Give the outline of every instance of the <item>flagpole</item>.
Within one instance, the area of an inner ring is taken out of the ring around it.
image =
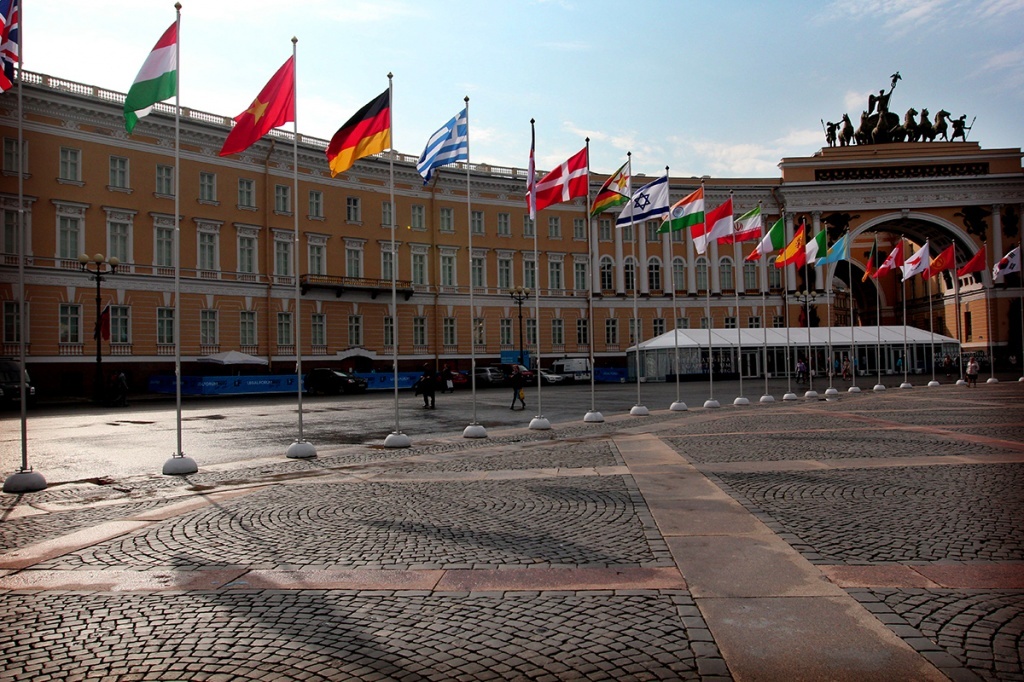
[[[707,237],[709,231],[705,223],[705,249],[707,265],[705,314],[708,336],[708,367],[709,389],[709,398],[704,402],[704,407],[709,409],[720,408],[720,403],[714,397],[713,378],[714,368],[713,351],[712,328],[713,324],[711,314],[710,303],[711,281],[711,256],[708,248],[710,240]],[[705,184],[702,179],[701,185],[703,191]],[[706,195],[702,190],[702,195],[704,195],[706,200]]]
[[[1021,336],[1022,354],[1018,361],[1022,363],[1022,376],[1018,378],[1018,382],[1024,382],[1024,267],[1022,267],[1019,276],[1020,288],[1019,286],[1020,294],[1021,324]],[[1022,261],[1024,265],[1024,254],[1020,254],[1021,244],[1021,240],[1018,243],[1018,256]]]
[[[676,389],[676,399],[670,406],[670,411],[688,411],[688,406],[681,400],[681,390],[679,350],[679,331],[678,326],[679,316],[678,309],[677,288],[675,280],[674,257],[675,249],[672,236],[674,232],[670,229],[668,234],[669,244],[670,261],[668,270],[672,288],[673,312],[673,325],[672,323],[674,346],[674,369]],[[666,178],[668,178],[669,166],[665,165]],[[671,208],[668,218],[671,226]],[[668,201],[671,207],[671,200]]]
[[[957,351],[958,355],[957,365],[958,367],[958,374],[957,385],[965,385],[965,381],[963,377],[962,360],[963,355],[962,350],[963,337],[962,336],[959,285],[959,275],[957,263],[955,240],[953,242],[954,255],[953,260],[953,272],[954,294],[956,321],[956,330],[958,345]]]
[[[792,351],[791,346],[791,328],[789,299],[789,288],[788,273],[790,269],[789,264],[782,266],[784,287],[783,298],[785,313],[786,336],[785,368],[787,379],[787,391],[783,398],[784,401],[792,401],[797,399],[796,395],[792,390],[791,355]],[[790,240],[785,234],[786,216],[785,208],[783,209],[784,233],[786,244],[782,252],[784,254]],[[775,261],[777,267],[778,256]]]
[[[760,403],[770,403],[774,402],[774,397],[770,394],[769,383],[768,360],[768,348],[766,294],[768,287],[769,278],[767,256],[767,252],[762,249],[761,258],[761,304],[763,339],[763,352],[764,364],[763,369],[765,377],[765,391],[759,400]],[[765,219],[762,212],[762,233],[764,230]],[[758,204],[760,210],[762,207],[762,203],[760,200]],[[762,245],[759,243],[758,248]],[[771,229],[769,226],[769,233]]]
[[[848,256],[849,302],[850,338],[850,352],[849,359],[851,371],[851,385],[848,389],[848,393],[859,393],[860,389],[856,384],[856,376],[857,372],[854,315],[854,296],[852,268],[852,258],[849,252]],[[849,247],[852,251],[852,234],[851,236]]]
[[[932,294],[931,287],[932,275],[930,268],[924,273],[929,275],[927,279],[927,292],[929,304],[929,322],[931,342],[930,348],[931,356],[932,378],[928,385],[930,387],[938,387],[939,383],[936,378],[935,367],[935,341]],[[930,262],[930,250],[927,254]],[[906,373],[906,359],[904,362]]]
[[[640,271],[637,255],[637,237],[635,223],[635,211],[631,208],[630,220],[631,236],[631,248],[634,267],[633,292],[633,317],[630,326],[630,331],[633,338],[635,351],[634,355],[637,393],[637,402],[630,411],[631,416],[649,416],[649,410],[641,403],[641,343],[640,326],[638,314],[638,294]],[[631,181],[632,177],[631,162],[631,152],[628,151],[630,184],[629,191],[631,201],[633,193]]]
[[[584,210],[588,227],[588,325],[588,348],[590,376],[590,393],[591,403],[590,410],[584,415],[584,423],[599,423],[604,421],[603,414],[596,410],[595,384],[594,329],[593,325],[594,315],[593,301],[594,255],[594,249],[595,241],[593,237],[594,225],[594,218],[590,215],[591,207],[590,189],[589,142],[589,136],[586,140],[587,160],[587,204]]]
[[[531,421],[529,426],[530,430],[550,430],[550,422],[543,415],[541,399],[541,379],[540,370],[541,366],[540,333],[541,312],[540,305],[541,292],[540,283],[540,271],[538,241],[538,222],[534,216],[533,235],[534,253],[535,305],[535,343],[538,413]],[[531,150],[535,151],[535,120],[531,118]],[[531,205],[536,213],[536,187],[534,186],[531,198]],[[536,179],[530,177],[531,181]]]
[[[877,383],[872,389],[877,392],[886,390],[886,387],[882,384],[881,375],[880,333],[881,324],[880,294],[878,280],[876,275],[875,279],[876,301],[876,361]]]
[[[809,287],[809,273],[808,262],[806,256],[807,243],[806,236],[806,224],[801,223],[805,230],[804,263],[804,280],[805,288],[804,292],[805,318],[805,322],[807,326],[807,349],[808,353],[807,362],[807,371],[808,389],[805,393],[805,398],[812,399],[819,397],[817,393],[813,388],[812,365],[813,351],[811,333],[811,325],[809,313],[809,306],[811,298],[814,295]]]
[[[25,340],[27,333],[27,321],[24,276],[24,264],[27,253],[24,208],[24,178],[23,99],[22,80],[24,43],[22,37],[22,9],[19,4],[17,12],[18,26],[17,112],[18,126],[17,158],[18,192],[17,254],[18,258],[18,316],[19,376],[21,468],[5,479],[2,488],[4,493],[24,493],[44,490],[47,486],[44,476],[30,467],[28,459],[27,410],[27,393],[25,361]],[[13,20],[14,11],[8,19]]]
[[[908,356],[906,307],[906,280],[903,276],[901,283],[902,312],[903,316],[903,362],[902,360],[904,378],[900,388],[913,388],[908,379]],[[901,249],[905,249],[904,239],[901,235],[900,242]]]
[[[834,276],[830,276],[830,269],[825,269],[823,273],[827,280],[826,297],[826,321],[827,327],[828,361],[828,365],[826,369],[829,380],[829,385],[825,392],[826,399],[837,395],[838,391],[834,388],[835,360],[832,341],[831,326],[832,321],[831,314],[831,301],[834,294]],[[839,266],[829,263],[833,275],[835,270]],[[828,257],[828,251],[826,251],[826,257]],[[826,224],[826,234],[827,232],[827,222]]]
[[[990,289],[994,288],[994,277],[991,270],[987,264],[987,252],[986,257],[985,272],[982,283],[985,290],[986,306],[986,316],[988,343],[988,356],[990,368],[990,377],[986,383],[998,383],[994,376],[994,363],[991,324],[993,313],[990,296]],[[989,281],[989,286],[986,286],[984,281],[987,277]]]
[[[469,303],[470,310],[469,317],[471,368],[472,422],[463,431],[463,438],[487,438],[486,428],[477,422],[477,400],[475,374],[476,365],[475,348],[475,339],[476,335],[475,316],[473,271],[473,240],[469,135],[469,96],[464,96],[466,119],[466,196],[468,236],[468,251]],[[458,137],[458,121],[456,121],[454,134]]]
[[[398,351],[399,345],[399,318],[397,304],[397,272],[399,261],[396,245],[396,233],[394,191],[394,142],[393,109],[394,105],[393,90],[393,73],[388,72],[389,112],[389,198],[391,209],[391,222],[390,226],[392,263],[391,272],[392,353],[393,369],[394,431],[385,438],[384,448],[406,448],[411,446],[411,441],[407,434],[401,433],[399,411]]]
[[[181,3],[176,3],[176,38],[175,79],[175,129],[174,198],[174,308],[173,330],[175,353],[176,441],[176,449],[171,458],[163,464],[162,475],[182,475],[196,473],[198,468],[194,459],[185,455],[182,449],[181,368],[181,350],[180,327],[181,308],[180,267],[181,254],[180,249],[180,91],[181,78],[180,59],[181,35],[180,31],[181,15]]]
[[[736,309],[735,313],[737,334],[736,366],[738,370],[739,382],[739,396],[733,400],[733,404],[739,406],[750,405],[749,399],[744,397],[743,386],[743,347],[739,295],[740,285],[744,282],[742,260],[742,252],[740,243],[736,241],[734,228],[733,238],[735,270],[734,275],[734,289]],[[730,198],[732,200],[734,192],[730,189]]]

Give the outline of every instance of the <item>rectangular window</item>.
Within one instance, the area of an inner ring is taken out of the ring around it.
[[[158,308],[156,312],[157,314],[157,345],[172,345],[175,343],[174,330],[174,308]]]
[[[530,318],[524,319],[525,339],[526,346],[535,347],[537,343],[537,320]]]
[[[703,316],[700,319],[700,329],[705,329],[705,330],[710,328],[710,318]]]
[[[551,341],[553,345],[559,346],[564,345],[564,319],[556,318],[551,320]]]
[[[772,266],[768,266],[768,276],[769,288],[775,290],[782,288],[782,269]]]
[[[554,239],[561,238],[561,226],[560,217],[556,216],[549,216],[548,223],[548,237]]]
[[[18,245],[18,213],[15,211],[2,211],[3,219],[3,225],[2,244],[0,244],[3,253],[8,254],[15,254],[20,252]]]
[[[310,190],[308,197],[308,217],[318,219],[324,217],[323,200],[323,192],[316,190]]]
[[[474,318],[472,329],[473,343],[477,346],[486,346],[486,341],[485,318]]]
[[[443,286],[456,286],[455,256],[451,255],[441,255],[440,262],[440,284]]]
[[[81,182],[81,150],[61,146],[59,154],[59,179],[64,181]]]
[[[509,213],[498,213],[497,218],[497,232],[498,236],[511,236],[511,222]]]
[[[282,346],[293,345],[292,320],[292,312],[277,312],[277,345]]]
[[[563,276],[563,263],[559,261],[549,262],[548,284],[550,289],[559,290],[563,289],[564,285]]]
[[[501,318],[499,321],[499,343],[504,347],[513,345],[513,320],[510,318]]]
[[[274,253],[274,274],[278,276],[292,276],[292,242],[284,240],[276,239],[274,242],[275,255]]]
[[[537,289],[536,263],[532,261],[524,261],[524,286],[529,289]]]
[[[354,197],[350,196],[346,198],[346,221],[352,223],[361,223],[361,205],[359,197]]]
[[[256,340],[257,335],[256,324],[256,311],[240,311],[239,330],[240,346],[253,346],[257,345]]]
[[[750,328],[761,328],[761,318],[758,316],[752,316],[748,318],[748,322],[747,327]]]
[[[577,319],[576,324],[576,337],[578,345],[589,345],[589,321],[586,319]]]
[[[498,263],[498,289],[505,290],[512,288],[512,258],[499,258]]]
[[[216,310],[208,309],[200,310],[200,345],[216,345],[218,342],[218,316]]]
[[[3,149],[3,171],[7,173],[23,173],[27,172],[27,163],[18,163],[19,152],[18,149],[18,138],[4,138]],[[27,152],[28,144],[27,140],[22,141],[24,151]]]
[[[173,228],[167,227],[155,227],[154,260],[154,264],[158,267],[174,267],[174,232]]]
[[[685,317],[681,317],[676,320],[676,329],[689,329],[690,327],[689,318]]]
[[[471,217],[471,228],[474,235],[483,235],[485,231],[484,212],[473,210]]]
[[[218,235],[214,233],[204,232],[200,232],[198,236],[198,261],[197,266],[199,270],[212,271],[218,270],[217,245],[218,239]]]
[[[472,285],[477,288],[481,288],[485,286],[485,262],[483,257],[473,257],[471,264],[471,277]]]
[[[598,222],[599,240],[602,241],[608,242],[612,241],[612,222],[610,218],[600,218]]]
[[[129,188],[129,176],[128,172],[129,164],[129,160],[125,157],[111,156],[109,159],[109,184],[111,188],[124,189]]]
[[[633,236],[634,232],[633,225],[625,224],[621,228],[622,239],[624,243],[631,243],[635,240]]]
[[[131,229],[129,223],[119,222],[108,222],[108,247],[107,249],[108,257],[116,257],[124,264],[131,262],[130,238]]]
[[[774,315],[773,318],[773,328],[785,328],[785,317],[782,315]]]
[[[253,274],[257,273],[256,266],[256,250],[257,246],[255,237],[244,235],[238,237],[238,270],[240,273]]]
[[[634,318],[629,318],[629,335],[630,339],[629,341],[630,345],[634,345],[638,343],[638,339],[642,339],[642,320]]]
[[[652,334],[654,337],[658,337],[666,332],[666,322],[664,318],[657,318],[652,321]]]
[[[3,306],[3,340],[5,344],[9,344],[20,343],[20,332],[21,328],[20,309],[19,301],[4,301]]]
[[[614,318],[610,318],[606,320],[605,327],[605,344],[613,346],[617,346],[619,342],[618,320]]]
[[[414,285],[427,285],[427,269],[426,254],[420,253],[414,253],[412,256],[412,280]]]
[[[359,278],[363,277],[362,260],[362,250],[353,246],[346,246],[346,277]]]
[[[383,201],[381,207],[381,226],[389,228],[393,226],[393,216],[392,205],[390,201]]]
[[[646,240],[649,242],[659,242],[661,236],[657,233],[660,226],[659,222],[655,220],[649,220],[645,222],[646,236]]]
[[[279,184],[275,186],[274,209],[276,213],[283,214],[291,214],[291,187],[287,185],[281,185]]]
[[[421,230],[425,229],[425,207],[422,205],[412,205],[410,215],[410,226],[412,229]]]
[[[69,259],[77,259],[81,251],[79,246],[81,237],[80,230],[81,222],[78,218],[66,216],[60,216],[58,222],[58,258]]]
[[[427,346],[427,321],[425,317],[418,316],[413,319],[413,342],[414,346]]]
[[[454,232],[454,210],[449,207],[441,207],[439,214],[439,228],[441,232]]]
[[[727,329],[737,329],[737,318],[734,316],[726,316],[724,323],[724,327]]]
[[[160,196],[167,196],[172,197],[174,194],[174,170],[173,166],[161,165],[156,165],[156,174],[155,193]]]
[[[311,316],[311,332],[310,337],[312,346],[326,346],[326,315],[322,313],[313,313]]]
[[[310,244],[308,248],[308,274],[321,275],[325,274],[325,247],[320,244]]]
[[[589,287],[587,267],[587,263],[585,262],[579,261],[574,263],[574,289],[578,291],[587,290]]]
[[[217,203],[217,197],[216,174],[209,172],[200,172],[199,185],[199,198],[201,202],[210,203]]]
[[[534,237],[535,228],[534,221],[530,219],[529,214],[523,216],[523,237]]]
[[[453,346],[457,345],[457,333],[456,318],[447,317],[443,319],[442,330],[442,341],[445,346]]]
[[[758,289],[757,280],[757,267],[755,263],[744,263],[743,267],[744,289],[749,291]]]
[[[256,208],[255,197],[255,187],[254,180],[250,179],[240,178],[238,181],[238,208]]]
[[[573,236],[574,240],[582,241],[586,241],[587,237],[587,232],[586,219],[582,218],[573,218]]]
[[[383,336],[385,346],[389,347],[394,345],[394,318],[391,316],[384,317]]]
[[[394,276],[392,271],[394,262],[393,254],[389,251],[385,251],[381,253],[381,271],[382,279],[390,280]]]
[[[362,315],[348,315],[348,345],[351,347],[359,347],[363,345],[362,322]]]
[[[59,309],[59,343],[73,344],[82,343],[81,324],[81,306],[78,304],[60,304]]]

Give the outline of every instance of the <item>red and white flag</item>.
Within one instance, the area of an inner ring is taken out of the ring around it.
[[[899,245],[894,248],[883,262],[871,276],[876,279],[881,276],[900,268],[904,265],[903,244],[901,240]]]
[[[582,150],[549,172],[533,185],[533,192],[535,199],[535,210],[539,211],[553,205],[566,202],[573,198],[588,196],[588,165],[587,150],[585,146]]]
[[[929,242],[926,240],[925,244],[916,252],[912,256],[906,260],[905,264],[901,266],[904,281],[915,275],[923,272],[929,268],[930,264]]]
[[[1021,271],[1020,245],[1006,254],[1001,260],[997,262],[993,268],[993,278],[997,278],[1004,275]]]

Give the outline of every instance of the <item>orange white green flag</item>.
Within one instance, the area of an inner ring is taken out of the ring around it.
[[[702,186],[673,205],[667,215],[665,220],[658,229],[658,233],[674,232],[698,225],[703,226],[705,218],[704,203],[704,190]]]

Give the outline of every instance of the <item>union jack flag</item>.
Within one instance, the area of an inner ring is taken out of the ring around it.
[[[3,68],[0,72],[0,94],[13,86],[15,64],[19,62],[20,44],[20,4],[19,0],[0,0],[0,64]]]

